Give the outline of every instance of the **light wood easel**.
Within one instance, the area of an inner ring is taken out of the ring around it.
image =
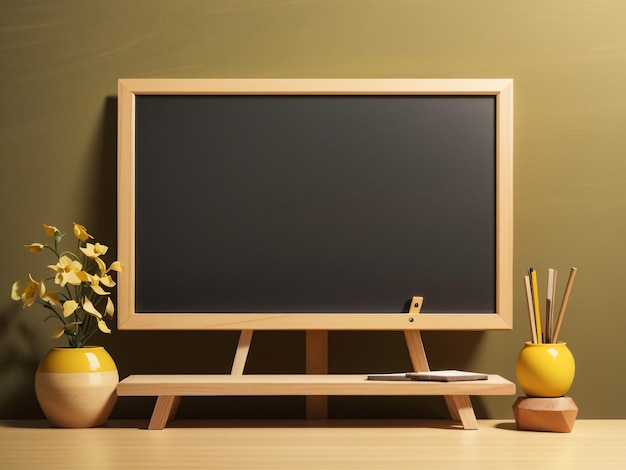
[[[328,332],[324,330],[308,330],[306,338],[306,374],[328,374]],[[456,421],[462,421],[464,429],[477,429],[478,427],[474,411],[468,395],[443,395],[452,419]],[[430,370],[421,335],[420,330],[405,330],[404,333],[414,372],[425,372]],[[307,396],[307,419],[326,419],[328,414],[327,396]],[[419,314],[422,305],[423,297],[413,297],[408,313]]]
[[[471,395],[515,395],[515,385],[496,375],[489,375],[487,380],[457,382],[382,381],[367,380],[367,375],[351,375],[328,374],[328,330],[306,330],[306,374],[274,375],[251,375],[243,374],[251,343],[253,330],[242,330],[240,335],[230,375],[152,375],[130,376],[120,382],[117,389],[118,396],[158,396],[148,429],[163,429],[175,416],[182,396],[279,396],[298,395],[307,397],[306,410],[308,419],[326,419],[328,414],[327,396],[334,395],[384,396],[443,395],[453,421],[459,421],[464,429],[479,429],[470,398]],[[414,371],[418,372],[430,370],[419,330],[405,330],[405,338]],[[413,297],[409,313],[418,314],[422,304],[422,297]]]

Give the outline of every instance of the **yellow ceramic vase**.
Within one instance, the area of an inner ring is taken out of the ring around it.
[[[117,368],[112,358],[103,347],[85,347],[81,348],[52,348],[41,362],[36,372],[35,387],[37,398],[44,414],[53,425],[58,427],[81,428],[100,426],[108,419],[117,398],[116,389],[119,379]]]
[[[560,397],[565,395],[572,385],[575,374],[575,362],[572,354],[565,342],[541,344],[526,342],[519,354],[516,363],[516,375],[520,386],[528,397]]]

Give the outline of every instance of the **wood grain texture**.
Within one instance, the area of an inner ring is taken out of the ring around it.
[[[252,330],[241,330],[240,336],[232,366],[231,373],[233,375],[242,375],[244,371],[251,343],[253,332]]]
[[[127,260],[128,269],[118,275],[118,293],[120,306],[118,316],[118,329],[206,329],[227,330],[231,329],[342,330],[484,330],[512,328],[512,280],[513,136],[513,80],[509,79],[221,79],[145,79],[130,78],[118,80],[118,203],[119,257]],[[170,311],[147,312],[135,311],[135,238],[137,217],[135,217],[135,96],[152,95],[219,95],[224,94],[247,95],[382,95],[481,95],[494,96],[496,103],[496,210],[495,215],[497,226],[494,243],[497,254],[495,278],[496,286],[495,311],[475,313],[458,311],[413,316],[395,312],[376,314],[325,312],[302,313],[292,312],[239,313]]]
[[[513,410],[516,423],[518,428],[522,430],[539,431],[564,432],[571,432],[574,426],[578,412],[578,408],[571,397],[539,398],[519,397],[513,405]]]
[[[147,429],[155,430],[153,429],[163,429],[167,423],[169,421],[173,419],[175,415],[181,399],[181,396],[164,395],[158,396],[156,404]]]
[[[622,446],[626,438],[626,421],[599,420],[579,421],[571,434],[518,431],[513,420],[479,421],[480,431],[452,431],[433,422],[415,421],[316,421],[284,421],[192,421],[179,423],[161,432],[147,432],[143,421],[110,421],[106,427],[85,430],[53,429],[44,421],[17,421],[0,423],[0,468],[9,470],[104,469],[130,468],[135,469],[310,469],[452,469],[587,469],[591,468],[614,469],[626,467],[626,454]],[[78,442],[69,456],[67,443]]]
[[[497,375],[490,375],[487,380],[451,382],[389,381],[367,381],[367,375],[354,374],[306,375],[293,374],[285,375],[215,375],[142,375],[130,376],[120,382],[117,392],[119,396],[160,396],[165,395],[188,396],[281,396],[312,395],[350,395],[373,396],[393,395],[398,396],[425,395],[513,395],[515,391],[515,384]]]
[[[328,374],[328,331],[324,330],[308,330],[306,333],[306,370],[307,374]],[[325,396],[308,396],[306,399],[306,416],[310,419],[324,419],[328,418],[328,398]]]
[[[462,422],[464,429],[470,430],[471,429],[478,430],[478,425],[471,401],[470,397],[467,395],[446,395],[445,397],[446,403],[451,414],[453,420],[459,420]]]

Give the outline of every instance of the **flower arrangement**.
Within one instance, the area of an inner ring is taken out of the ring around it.
[[[44,224],[43,228],[47,236],[53,240],[53,245],[34,243],[25,246],[32,253],[40,253],[47,249],[56,256],[56,263],[46,266],[56,273],[46,279],[36,281],[30,273],[28,281],[16,281],[12,287],[11,298],[16,301],[22,301],[24,309],[38,303],[52,313],[43,320],[57,319],[59,323],[53,332],[52,337],[59,338],[65,334],[68,338],[70,348],[81,348],[97,331],[112,333],[104,318],[113,316],[115,309],[108,292],[103,288],[113,288],[116,284],[110,274],[111,271],[122,272],[124,267],[118,260],[107,266],[101,258],[108,251],[108,247],[97,242],[92,243],[87,240],[94,240],[83,225],[73,223],[73,232],[78,242],[76,251],[59,251],[59,244],[64,236],[56,227]],[[59,291],[48,290],[44,282],[52,281],[59,287]]]

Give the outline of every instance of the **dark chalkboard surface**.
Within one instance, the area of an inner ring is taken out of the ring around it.
[[[415,294],[425,298],[420,318],[448,316],[447,327],[454,328],[453,320],[462,314],[480,326],[480,317],[502,318],[502,279],[510,279],[510,266],[501,262],[510,227],[501,227],[502,197],[503,191],[500,93],[417,93],[409,89],[403,93],[346,91],[341,93],[315,92],[284,93],[259,91],[253,86],[230,92],[170,90],[157,93],[133,91],[132,116],[124,117],[120,106],[120,179],[120,187],[130,186],[131,221],[120,210],[120,248],[128,240],[130,300],[126,302],[134,317],[150,317],[143,327],[160,328],[159,318],[177,316],[165,323],[174,327],[177,318],[185,318],[185,327],[231,328],[238,318],[288,317],[287,327],[294,327],[294,315],[308,318],[373,316],[378,319],[408,311],[408,302]],[[131,152],[123,153],[123,123],[132,124]],[[125,175],[125,159],[132,159],[134,175]],[[120,207],[127,203],[121,190]],[[206,317],[220,318],[216,325]]]

